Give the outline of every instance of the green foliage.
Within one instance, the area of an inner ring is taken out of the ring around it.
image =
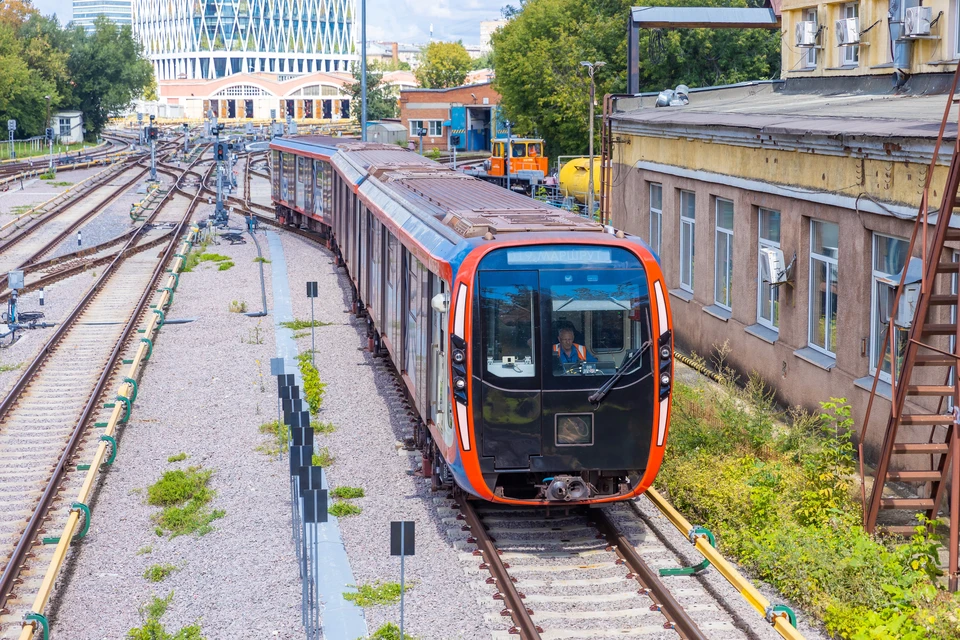
[[[63,187],[72,186],[73,184],[72,182],[66,181],[52,181],[47,183],[53,187]]]
[[[218,263],[218,271],[224,271],[229,269],[236,265],[231,261],[226,261]]]
[[[368,584],[362,584],[357,586],[357,593],[344,593],[344,599],[353,602],[361,607],[367,607],[375,605],[387,605],[399,602],[401,593],[401,588],[400,583],[375,581],[374,583]],[[406,584],[404,591],[409,591],[411,588],[411,584]]]
[[[373,63],[367,65],[367,114],[368,122],[397,117],[399,110],[397,98],[392,94],[391,87],[383,83],[383,70],[380,65]],[[351,104],[352,115],[359,123],[361,119],[362,71],[361,67],[358,63],[354,67],[353,74],[354,82],[346,87],[346,92],[352,97]]]
[[[657,479],[674,505],[692,521],[714,531],[721,551],[735,558],[744,568],[823,621],[831,635],[858,640],[881,638],[927,638],[960,639],[960,597],[944,592],[934,581],[939,573],[938,544],[923,519],[909,542],[876,539],[863,529],[857,489],[854,485],[855,461],[851,435],[853,422],[847,400],[832,398],[815,417],[798,410],[789,413],[790,425],[784,426],[767,390],[754,378],[742,389],[725,376],[720,386],[693,387],[675,382],[669,451]]]
[[[337,517],[343,517],[361,514],[362,510],[360,507],[348,502],[338,501],[328,508],[329,513]]]
[[[155,517],[157,536],[169,532],[172,537],[193,533],[204,535],[213,530],[209,523],[224,516],[225,512],[221,510],[210,510],[207,506],[216,493],[207,486],[213,471],[190,466],[187,470],[174,470],[165,472],[158,481],[148,488],[148,504],[164,507]]]
[[[184,452],[182,452],[168,457],[168,462],[171,463],[178,462],[186,459],[188,455]]]
[[[596,96],[626,91],[627,66],[625,25],[632,3],[626,0],[528,0],[512,12],[513,18],[492,36],[494,86],[500,94],[505,117],[515,122],[515,134],[545,136],[549,156],[586,153],[588,146],[589,77],[579,61],[604,61],[607,65],[596,72]],[[692,29],[660,30],[642,29],[640,36],[640,88],[644,91],[672,88],[682,83],[694,88],[779,76],[780,32],[757,29]],[[759,0],[653,0],[644,6],[760,6]]]
[[[352,499],[364,497],[365,493],[363,488],[346,486],[338,486],[330,492],[332,496],[339,499]]]
[[[297,331],[313,327],[322,327],[330,325],[334,323],[325,322],[318,320],[311,321],[296,319],[292,321],[281,322],[280,325],[285,328]]]
[[[6,364],[0,365],[0,373],[3,373],[20,369],[23,365],[23,361],[19,363]]]
[[[247,303],[244,301],[240,301],[234,300],[230,302],[228,309],[230,312],[237,313],[245,313],[247,310]]]
[[[256,449],[268,455],[278,455],[287,450],[290,435],[288,426],[283,422],[279,420],[273,420],[273,421],[261,424],[259,428],[260,433],[267,434],[271,436],[270,440],[266,443],[259,445]]]
[[[144,578],[152,582],[158,582],[162,581],[179,568],[171,564],[156,564],[147,568],[144,573]]]
[[[164,598],[154,596],[151,602],[140,607],[139,612],[144,624],[140,627],[132,629],[127,633],[128,640],[203,640],[202,630],[198,624],[189,625],[172,634],[166,630],[160,619],[166,612],[173,599],[173,591]]]
[[[329,451],[328,447],[323,447],[313,454],[311,462],[313,466],[329,467],[332,466],[335,461],[334,457]]]
[[[435,161],[439,160],[442,154],[439,148],[431,149],[424,153],[425,156]]]
[[[255,263],[271,264],[271,260],[259,256],[253,259],[254,264]]]
[[[393,623],[387,623],[378,628],[378,630],[368,637],[370,640],[417,640],[414,636],[404,633],[402,639],[401,639],[399,627]],[[358,640],[363,640],[362,638],[358,638]]]
[[[459,86],[463,84],[467,74],[473,67],[473,62],[468,53],[461,42],[431,42],[421,51],[421,63],[414,73],[421,87],[439,89]]]
[[[140,548],[136,553],[136,555],[144,555],[152,553],[153,549],[152,545],[147,545],[145,546]]]
[[[50,170],[39,175],[39,179],[50,181],[48,180],[53,180],[56,178],[56,174],[55,170]]]
[[[336,427],[333,423],[329,422],[319,422],[312,425],[314,429],[315,434],[324,434],[324,435],[332,433],[336,431]]]
[[[298,355],[297,358],[303,382],[303,389],[312,415],[316,416],[322,405],[326,384],[320,381],[319,374],[316,368],[311,361],[311,352],[305,352]]]

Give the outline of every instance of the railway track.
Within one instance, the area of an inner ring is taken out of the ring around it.
[[[143,343],[129,340],[152,298],[157,283],[185,227],[201,200],[201,190],[181,187],[182,180],[194,170],[190,166],[179,173],[174,186],[148,224],[139,228],[121,247],[95,283],[30,364],[0,406],[0,555],[4,568],[0,581],[0,639],[32,637],[33,627],[22,627],[25,614],[43,612],[65,551],[60,540],[46,535],[75,520],[78,506],[63,498],[89,486],[93,472],[75,464],[103,446],[96,419],[102,410],[112,414],[117,403],[103,403],[103,394],[130,382],[116,370],[125,352],[133,350],[142,355]],[[111,459],[118,443],[113,437]]]

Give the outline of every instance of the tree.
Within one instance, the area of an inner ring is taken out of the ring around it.
[[[475,70],[490,69],[493,65],[493,59],[492,52],[488,52],[473,60],[472,61],[472,69]]]
[[[69,72],[74,85],[72,105],[84,112],[86,131],[96,134],[102,130],[109,118],[126,110],[136,98],[141,96],[153,81],[153,66],[143,57],[141,45],[134,40],[129,26],[118,27],[102,16],[97,19],[94,32],[88,36],[82,28],[77,27],[71,32],[72,44],[68,61]]]
[[[51,95],[53,105],[59,99],[55,84],[30,66],[25,58],[22,42],[16,38],[15,30],[9,25],[0,24],[0,120],[17,119],[17,136],[28,136],[41,134],[45,127],[46,102],[45,95]]]
[[[0,0],[0,24],[5,24],[10,26],[17,27],[22,24],[32,15],[39,13],[29,0]]]
[[[579,61],[604,61],[607,65],[596,72],[597,96],[625,91],[627,70],[625,21],[634,2],[627,0],[526,0],[511,9],[509,22],[492,36],[494,87],[500,94],[505,117],[515,122],[514,131],[520,134],[537,134],[546,138],[548,155],[586,153],[588,145],[588,112],[589,78]],[[641,29],[640,87],[644,91],[672,88],[681,83],[693,88],[775,76],[779,71],[779,32],[762,30],[716,30],[704,29],[658,30]],[[696,0],[697,5],[747,6],[745,0]],[[690,5],[688,0],[650,0],[643,5],[670,6]]]
[[[472,69],[473,62],[466,50],[460,42],[432,42],[421,51],[421,64],[415,72],[418,81],[423,88],[447,88],[462,85],[468,72]]]
[[[396,117],[398,109],[396,99],[392,94],[391,87],[383,83],[383,73],[379,64],[367,64],[367,116],[370,121]],[[361,93],[362,86],[361,69],[359,64],[354,67],[353,74],[354,82],[346,88],[351,98],[351,109],[352,115],[357,121],[361,121],[361,112],[362,108]]]

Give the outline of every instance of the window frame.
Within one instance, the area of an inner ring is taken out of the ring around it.
[[[418,133],[419,129],[424,128],[424,120],[420,119],[410,119],[408,123],[409,132],[411,137],[419,137]],[[414,126],[416,122],[418,126]]]
[[[844,66],[852,65],[859,66],[859,44],[840,47],[842,51],[841,61]],[[854,18],[859,18],[859,2],[852,2],[841,5],[840,9],[841,15],[843,19]]]
[[[662,230],[662,194],[663,192],[662,183],[649,182],[649,211],[650,215],[649,226],[649,236],[651,248],[653,248],[655,253],[659,256],[661,252]],[[660,192],[660,208],[654,207],[654,200],[653,195],[655,187]],[[654,233],[654,220],[656,220],[656,233]]]
[[[733,246],[734,230],[733,226],[734,208],[734,201],[716,196],[715,201],[715,229],[714,264],[715,268],[714,281],[714,304],[728,311],[732,311],[732,293],[731,289],[733,282]],[[720,270],[719,256],[721,235],[726,236],[726,256],[724,274],[726,281],[726,301],[719,300]],[[721,203],[729,203],[731,210],[731,226],[727,228],[720,225],[720,207]]]
[[[696,192],[680,189],[679,206],[680,231],[679,235],[680,251],[680,289],[693,294],[695,282],[695,274],[694,269],[695,265],[696,227]],[[684,212],[685,197],[693,197],[693,217],[687,217]],[[684,249],[684,233],[686,228],[690,228],[690,245],[688,251]],[[689,269],[689,282],[684,282],[683,274],[685,263]]]
[[[838,245],[838,258],[833,258],[814,251],[815,234],[814,229],[815,224],[830,224],[839,227],[838,223],[810,218],[810,240],[808,310],[808,347],[835,359],[837,353],[830,348],[835,348],[830,339],[829,318],[837,313],[830,295],[825,296],[825,310],[824,347],[814,343],[814,329],[816,321],[813,316],[815,308],[814,303],[814,281],[815,275],[814,262],[823,262],[826,266],[824,283],[830,284],[832,272],[839,284],[838,267],[839,247]]]
[[[876,268],[876,261],[880,239],[894,240],[904,243],[905,248],[909,247],[909,239],[873,231],[871,235],[871,269],[870,324],[868,361],[870,377],[876,375],[878,368],[881,369],[879,378],[888,384],[892,382],[892,371],[894,371],[894,363],[891,363],[891,372],[882,371],[883,360],[886,355],[878,353],[884,339],[874,333],[880,326],[877,305],[879,278],[888,278],[896,274],[886,273]],[[906,256],[905,265],[909,260],[909,256]],[[887,350],[891,346],[887,344]]]
[[[443,127],[442,120],[426,120],[427,125],[428,137],[443,137]]]
[[[804,60],[804,68],[810,69],[818,67],[818,50],[815,37],[813,46],[809,47],[805,53]],[[818,11],[816,7],[803,10],[803,21],[810,21],[814,22],[816,28],[819,29]]]
[[[757,323],[771,330],[779,332],[779,316],[774,311],[774,304],[779,302],[779,288],[771,286],[770,307],[770,320],[762,316],[763,303],[762,294],[763,280],[762,282],[761,249],[766,248],[782,249],[781,241],[774,241],[762,236],[764,212],[775,213],[780,219],[777,225],[782,239],[782,213],[778,210],[758,206],[758,250],[757,273],[758,277],[757,300]]]

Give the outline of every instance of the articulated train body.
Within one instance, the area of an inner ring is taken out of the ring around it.
[[[453,482],[474,496],[494,502],[528,505],[610,502],[639,495],[652,483],[662,460],[668,428],[673,370],[672,329],[665,284],[656,258],[641,240],[457,172],[396,146],[316,137],[272,141],[273,199],[280,221],[326,233],[353,283],[357,312],[367,317],[374,346],[388,352],[420,417],[416,442],[424,452],[424,471],[437,484]]]

